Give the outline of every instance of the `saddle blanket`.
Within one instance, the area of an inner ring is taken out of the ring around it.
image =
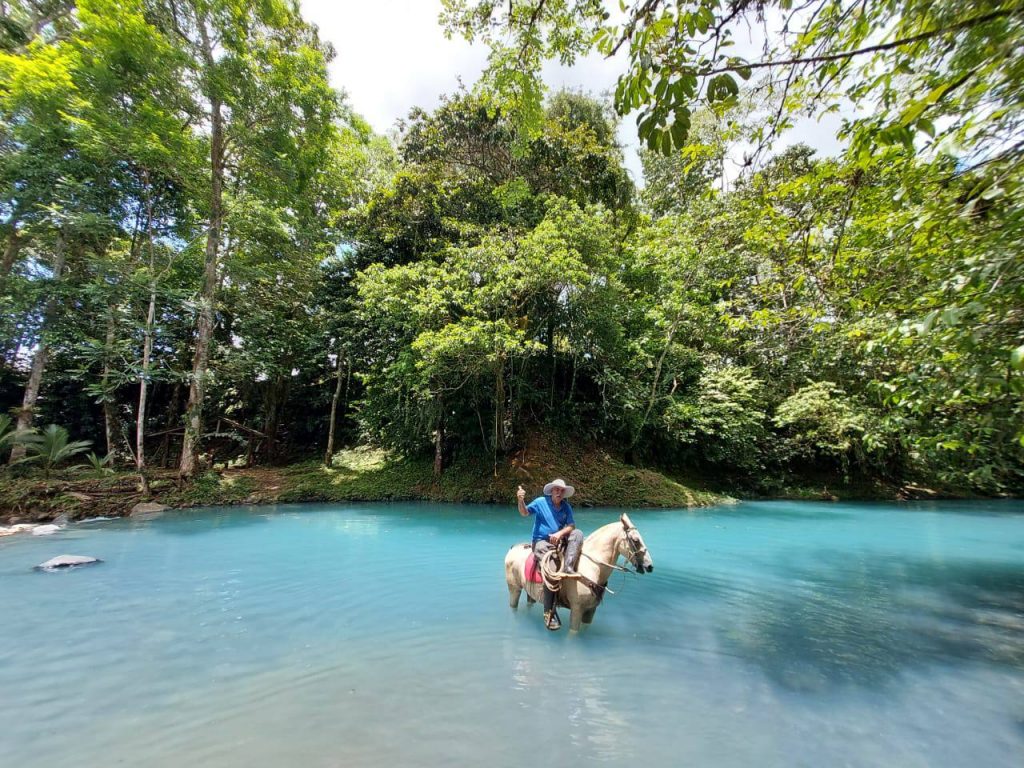
[[[524,571],[525,578],[527,582],[539,583],[543,583],[542,574],[537,559],[532,552],[527,555]]]

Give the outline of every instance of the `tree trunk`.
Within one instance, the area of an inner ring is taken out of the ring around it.
[[[554,351],[554,323],[553,319],[549,319],[547,329],[547,354],[549,359],[550,369],[549,402],[549,409],[553,410],[556,384],[557,363]]]
[[[31,429],[34,416],[34,408],[40,392],[43,376],[48,359],[49,349],[46,336],[57,309],[56,287],[62,279],[66,260],[66,245],[63,231],[59,231],[56,244],[53,267],[53,288],[46,302],[39,342],[33,357],[29,378],[24,393],[22,407],[18,413],[16,429],[20,431]],[[10,456],[11,463],[23,458],[27,452],[23,443],[15,443]]]
[[[266,399],[266,407],[267,411],[264,426],[264,431],[266,435],[266,454],[267,462],[272,464],[277,459],[277,437],[280,421],[280,414],[284,404],[287,400],[288,391],[290,387],[290,379],[278,376],[268,383],[268,395]]]
[[[330,467],[333,460],[336,426],[337,408],[342,390],[342,366],[343,356],[339,353],[336,374],[336,385],[331,404],[328,439],[324,459],[325,466]]]
[[[149,251],[149,303],[144,331],[141,370],[139,377],[139,394],[136,419],[136,467],[139,477],[139,490],[149,496],[148,478],[146,476],[145,438],[145,425],[147,405],[149,373],[153,342],[153,332],[155,321],[157,282],[155,271],[152,224],[152,202],[148,190],[148,172],[144,176],[147,184],[146,202],[147,206],[147,235]]]
[[[444,468],[444,442],[445,438],[444,419],[444,410],[443,401],[440,404],[435,433],[435,446],[433,470],[433,476],[435,480],[440,479]]]
[[[224,131],[221,100],[214,95],[211,99],[211,176],[210,221],[207,235],[203,282],[197,326],[197,338],[193,361],[193,368],[185,417],[185,430],[179,467],[179,477],[188,478],[194,475],[197,467],[197,451],[202,432],[202,412],[210,349],[214,325],[214,307],[218,283],[218,255],[223,217]],[[204,23],[199,24],[208,57],[208,66],[212,69],[212,50]]]
[[[0,286],[6,280],[13,268],[13,266],[21,247],[26,238],[19,234],[12,224],[10,234],[4,249],[2,260],[0,263]]]
[[[630,452],[636,446],[657,399],[657,390],[660,382],[663,365],[673,340],[674,336],[682,319],[681,314],[676,316],[666,333],[665,344],[657,360],[650,392],[643,416],[633,435],[629,446]]]
[[[13,221],[10,225],[11,231],[4,248],[3,256],[0,265],[0,294],[5,293],[7,289],[7,279],[12,269],[18,253],[25,240],[23,236],[19,235]],[[0,362],[7,360],[9,354],[18,350],[16,339],[1,339],[0,344]]]
[[[504,452],[506,448],[504,431],[505,411],[504,362],[504,356],[499,354],[495,374],[495,411],[494,444],[495,452]]]
[[[108,312],[104,351],[104,358],[102,378],[103,408],[106,448],[106,456],[112,456],[115,450],[115,441],[118,430],[116,422],[116,414],[110,393],[108,389],[111,372],[110,358],[115,339],[115,325],[113,307]]]
[[[166,414],[166,422],[164,426],[164,437],[161,449],[162,457],[162,464],[163,468],[168,468],[171,464],[171,433],[178,420],[179,406],[181,399],[181,392],[182,386],[180,382],[176,381],[173,386],[170,400]]]

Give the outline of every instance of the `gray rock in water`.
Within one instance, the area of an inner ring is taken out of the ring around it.
[[[91,556],[69,555],[60,555],[34,567],[38,570],[49,571],[72,568],[80,566],[103,562],[99,559]]]
[[[137,519],[151,519],[159,516],[170,507],[166,505],[154,502],[142,502],[135,505],[130,512],[130,517]]]
[[[32,535],[51,535],[63,529],[59,525],[51,524],[44,524],[42,525],[34,526],[32,529]]]

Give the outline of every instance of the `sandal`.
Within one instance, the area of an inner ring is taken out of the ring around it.
[[[546,628],[552,631],[558,631],[561,627],[561,623],[556,611],[552,609],[552,611],[544,613],[545,625]]]

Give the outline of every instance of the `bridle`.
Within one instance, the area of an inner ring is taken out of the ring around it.
[[[636,570],[638,574],[645,572],[643,564],[644,557],[647,553],[647,547],[630,535],[631,531],[635,531],[636,529],[623,523],[626,540],[629,544],[632,556],[628,558]]]
[[[626,541],[629,543],[632,557],[627,556],[627,560],[633,565],[637,574],[642,574],[646,572],[642,565],[644,556],[649,553],[645,545],[636,541],[630,536],[630,532],[636,530],[635,526],[632,526],[623,521],[622,523]],[[629,570],[614,563],[606,563],[595,558],[585,552],[581,552],[581,556],[600,566],[604,566],[616,571],[629,572]]]

